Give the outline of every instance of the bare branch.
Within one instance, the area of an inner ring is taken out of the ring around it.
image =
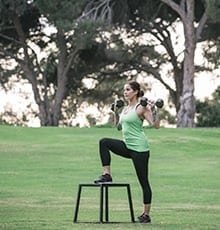
[[[208,16],[207,18],[207,14],[206,10],[203,14],[203,15],[200,20],[199,23],[199,24],[196,30],[196,41],[200,40],[201,38],[201,34],[204,27],[207,21]]]
[[[169,30],[165,27],[167,26],[163,26],[156,23],[155,23],[152,25],[155,30],[156,28],[156,31],[153,31],[152,28],[147,25],[145,25],[145,29],[146,27],[148,31],[162,44],[167,51],[171,59],[172,65],[173,63],[174,68],[177,68],[178,66],[177,62],[177,58],[174,52],[173,45],[172,46],[171,36]]]
[[[15,43],[21,45],[23,45],[22,42],[13,38],[8,36],[1,33],[0,32],[0,37],[1,37],[7,40]]]
[[[67,74],[72,64],[73,60],[76,56],[78,52],[78,50],[76,50],[70,54],[68,60],[67,65],[65,67],[64,71],[64,75],[68,75]]]
[[[162,83],[169,91],[174,91],[170,86],[170,85],[165,82],[162,78],[160,74],[159,74],[157,69],[153,68],[151,65],[146,64],[144,65],[139,66],[134,68],[137,69],[144,71],[144,72],[152,74],[154,77],[156,79]]]
[[[112,16],[113,16],[112,12],[112,8],[114,4],[113,2],[111,5],[111,0],[99,0],[97,1],[90,1],[86,6],[82,14],[78,19],[78,21],[88,20],[97,21],[104,21],[110,23],[112,22]]]

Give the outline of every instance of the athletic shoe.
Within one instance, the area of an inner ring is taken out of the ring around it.
[[[105,175],[101,175],[98,180],[95,180],[94,183],[99,184],[112,183],[112,179],[111,175],[107,174],[103,174]]]
[[[151,223],[151,219],[150,216],[143,213],[142,215],[138,217],[138,221],[141,223]]]

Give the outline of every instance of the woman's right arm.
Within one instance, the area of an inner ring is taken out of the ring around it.
[[[118,130],[120,131],[122,128],[120,122],[120,116],[118,111],[116,108],[114,115],[114,123]]]

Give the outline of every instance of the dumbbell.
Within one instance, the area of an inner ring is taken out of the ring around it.
[[[147,104],[151,105],[155,105],[156,107],[161,108],[163,107],[164,103],[163,99],[157,99],[156,102],[154,102],[145,97],[142,97],[140,101],[140,104],[145,107],[146,105],[147,107]]]
[[[120,99],[117,100],[113,103],[111,105],[111,109],[114,113],[115,106],[117,108],[120,108],[124,106],[124,101]]]

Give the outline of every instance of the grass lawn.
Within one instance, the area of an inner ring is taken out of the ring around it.
[[[116,222],[121,221],[122,223],[107,224],[87,223],[99,220],[99,191],[96,187],[83,190],[78,219],[78,223],[72,224],[77,192],[79,183],[90,183],[102,173],[98,152],[98,141],[102,136],[120,138],[122,134],[113,128],[28,128],[5,126],[0,126],[0,229],[40,229],[85,229],[163,229],[210,229],[220,229],[220,129],[145,129],[146,133],[150,142],[151,149],[150,168],[150,177],[153,193],[153,199],[151,215],[152,224],[148,225],[144,224],[130,223],[130,217],[126,193],[124,188],[117,188],[110,190],[110,220]],[[128,182],[131,186],[135,217],[142,213],[142,197],[140,189],[131,161],[112,155],[112,174],[115,182]]]

